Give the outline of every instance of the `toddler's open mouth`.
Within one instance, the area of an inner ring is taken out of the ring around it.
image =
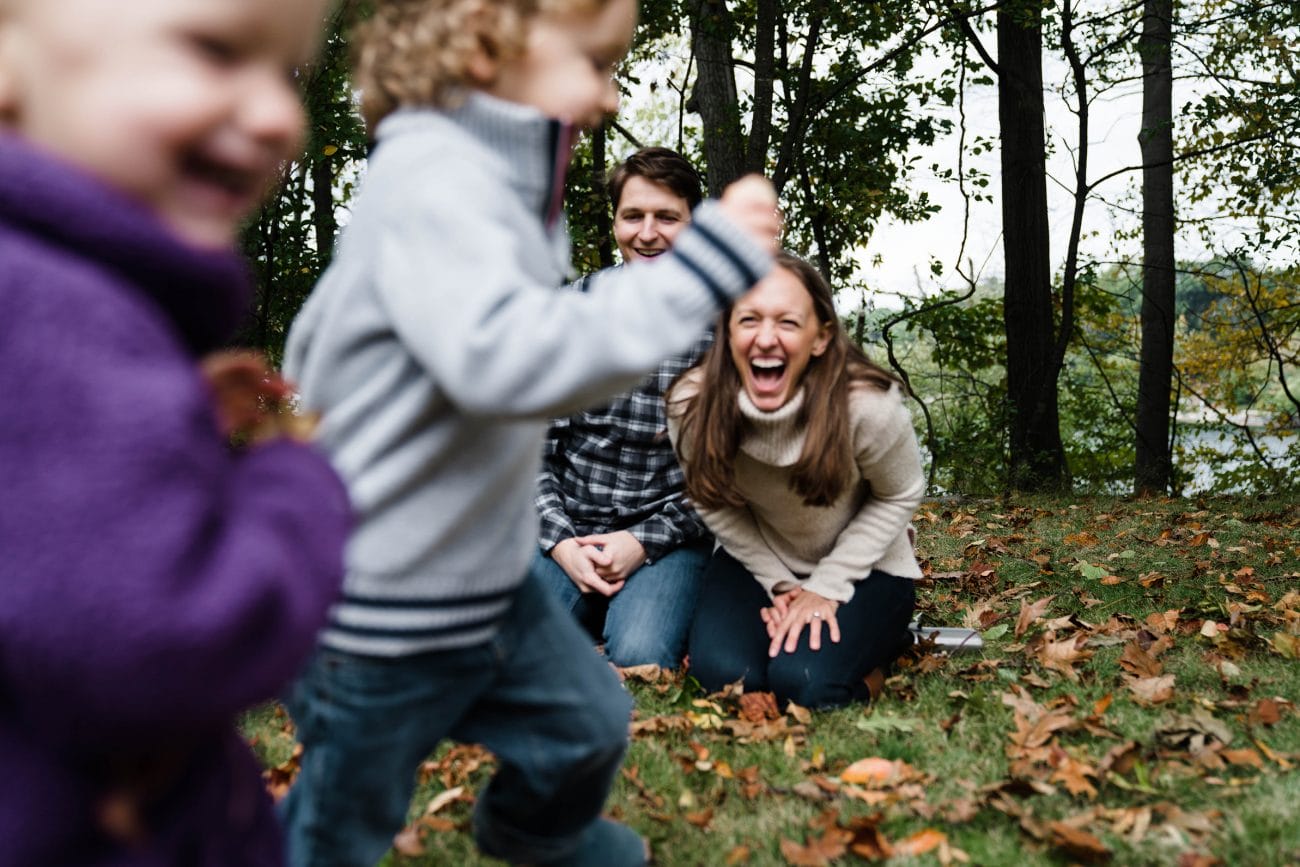
[[[187,176],[194,181],[221,193],[233,200],[242,201],[254,199],[259,195],[261,179],[265,175],[262,170],[232,165],[200,154],[192,154],[184,160],[182,167]]]

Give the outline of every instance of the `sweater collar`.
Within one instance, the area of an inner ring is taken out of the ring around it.
[[[572,125],[549,118],[535,108],[503,100],[478,91],[467,91],[455,107],[434,112],[425,108],[405,108],[393,113],[381,123],[376,132],[380,141],[405,132],[428,128],[431,115],[444,118],[500,158],[509,186],[518,191],[531,210],[544,220],[548,228],[553,227],[561,217],[564,185],[576,135]]]
[[[215,348],[229,337],[246,311],[251,297],[246,265],[232,250],[201,250],[182,241],[145,206],[78,168],[61,161],[13,135],[0,132],[0,221],[16,230],[62,250],[65,256],[91,260],[117,274],[159,306],[173,323],[192,352],[199,354]]]
[[[804,431],[799,425],[799,415],[806,397],[802,387],[784,405],[773,411],[765,411],[756,407],[743,388],[738,391],[738,403],[741,414],[745,420],[745,435],[740,447],[742,451],[762,463],[777,466],[790,466],[797,462],[803,451]]]
[[[776,410],[766,411],[758,408],[743,388],[738,390],[738,402],[740,410],[743,416],[754,424],[766,427],[793,424],[796,417],[802,407],[805,397],[805,392],[802,385],[787,402]]]

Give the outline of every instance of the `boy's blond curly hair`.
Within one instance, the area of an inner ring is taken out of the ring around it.
[[[375,0],[372,16],[358,25],[354,34],[354,82],[361,93],[361,112],[370,130],[391,112],[402,106],[450,107],[459,99],[465,88],[486,84],[472,79],[469,66],[475,53],[482,50],[499,63],[518,57],[524,49],[530,20],[540,14],[561,14],[599,10],[607,0]]]

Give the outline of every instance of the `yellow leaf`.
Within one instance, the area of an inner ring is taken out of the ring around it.
[[[1270,638],[1270,643],[1276,653],[1288,659],[1300,659],[1300,637],[1284,632],[1277,632]]]
[[[811,714],[809,710],[791,701],[787,703],[786,712],[796,719],[800,723],[806,725],[811,724]]]
[[[430,801],[424,812],[426,816],[435,814],[444,807],[452,803],[461,798],[464,792],[464,786],[458,786],[441,792]]]
[[[339,149],[335,144],[328,144],[322,148],[322,154],[327,157],[334,155]]]

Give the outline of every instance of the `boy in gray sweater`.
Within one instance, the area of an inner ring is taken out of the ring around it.
[[[416,767],[443,737],[486,744],[498,757],[499,771],[477,801],[474,826],[479,847],[496,858],[540,864],[639,864],[645,855],[637,834],[598,816],[626,745],[629,699],[573,621],[527,574],[538,528],[532,495],[548,419],[630,387],[663,358],[692,346],[718,309],[766,274],[779,225],[770,184],[751,177],[732,186],[720,201],[702,204],[670,253],[604,281],[591,294],[555,291],[569,276],[568,238],[559,208],[572,128],[593,125],[618,105],[611,71],[627,50],[636,16],[635,0],[555,0],[547,4],[466,0],[379,0],[374,17],[358,36],[363,110],[378,139],[364,186],[335,260],[292,327],[284,367],[300,385],[304,408],[321,412],[320,442],[347,483],[359,524],[348,547],[344,594],[289,705],[306,749],[302,771],[285,804],[293,864],[373,864],[405,821]]]

